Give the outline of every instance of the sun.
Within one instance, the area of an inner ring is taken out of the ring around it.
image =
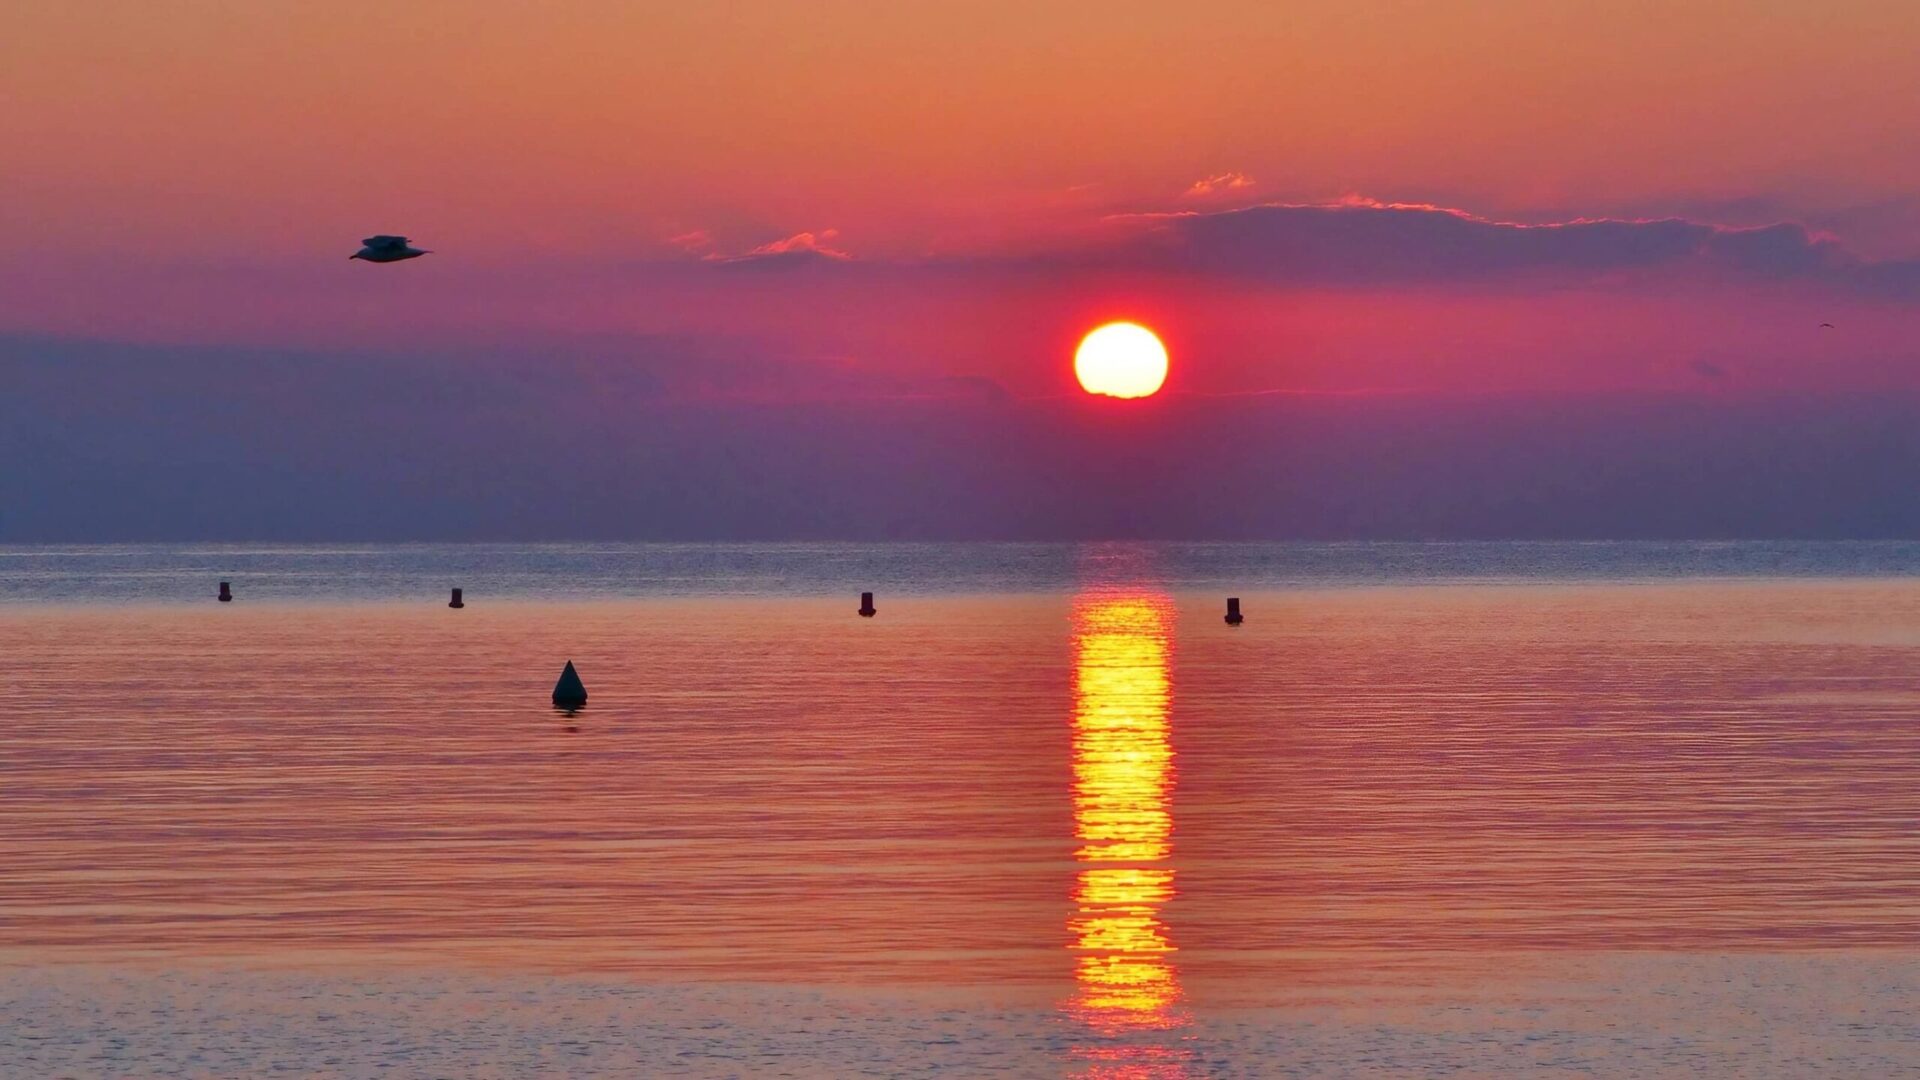
[[[1131,322],[1114,322],[1096,328],[1084,337],[1076,350],[1074,367],[1079,383],[1088,393],[1128,399],[1148,397],[1160,391],[1168,372],[1168,353],[1159,338],[1146,327]]]

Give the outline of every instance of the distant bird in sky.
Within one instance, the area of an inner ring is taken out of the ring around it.
[[[1822,322],[1819,328],[1832,329],[1836,328],[1834,323],[1827,322]]]
[[[421,256],[430,252],[409,246],[408,238],[401,236],[377,235],[363,239],[363,248],[348,258],[378,263],[396,262]]]

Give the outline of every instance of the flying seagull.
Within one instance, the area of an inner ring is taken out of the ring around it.
[[[1819,328],[1832,329],[1836,328],[1834,323],[1827,322],[1822,322]]]
[[[350,256],[350,260],[357,259],[377,263],[395,262],[414,258],[430,252],[408,246],[408,238],[401,236],[377,235],[363,239],[363,249]]]

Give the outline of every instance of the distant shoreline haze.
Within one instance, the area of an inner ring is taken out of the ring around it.
[[[678,598],[795,598],[842,605],[850,617],[862,592],[873,591],[883,621],[900,613],[899,600],[921,596],[1070,595],[1090,590],[1156,587],[1203,605],[1212,617],[1225,595],[1245,596],[1254,623],[1266,617],[1267,595],[1386,586],[1690,584],[1730,580],[1791,582],[1920,577],[1920,541],[1629,542],[1501,542],[1023,543],[816,542],[749,543],[377,544],[204,543],[87,545],[0,545],[0,606],[89,604],[198,605],[211,603],[218,582],[231,582],[237,605],[386,603],[441,608],[457,586],[471,610],[512,601],[565,602]]]

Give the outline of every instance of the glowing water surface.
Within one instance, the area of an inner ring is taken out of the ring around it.
[[[1121,580],[1062,594],[895,599],[863,621],[850,598],[669,598],[600,603],[349,604],[0,607],[0,962],[0,1018],[47,1029],[0,1060],[177,1008],[241,1017],[266,1006],[240,972],[297,972],[332,1001],[331,977],[395,989],[363,1037],[384,1047],[389,1024],[441,1024],[439,978],[547,988],[552,1031],[597,1010],[626,1017],[609,987],[665,988],[634,1016],[674,1017],[750,985],[890,996],[847,1036],[883,1055],[960,1025],[1042,1076],[1258,1075],[1241,1055],[1297,1062],[1303,1075],[1353,1075],[1353,1061],[1442,1061],[1489,1076],[1492,1046],[1586,1075],[1607,1074],[1571,1049],[1624,1039],[1619,1073],[1756,1075],[1727,1030],[1796,1038],[1808,1061],[1848,1060],[1876,1075],[1904,1061],[1920,918],[1920,583],[1862,581],[1411,587],[1246,594],[1247,625],[1224,628],[1218,597]],[[780,1017],[752,1045],[820,1055],[834,1009],[779,997],[739,999],[738,1015]],[[629,1067],[664,1076],[648,1046],[733,1053],[650,1027],[649,1043],[603,1040]],[[568,723],[545,700],[564,660],[577,663],[593,701]],[[32,983],[77,963],[156,973],[156,981]],[[94,1074],[53,1056],[23,1074],[158,1075],[136,1063]],[[245,1049],[315,1019],[275,1013]],[[433,1044],[435,1069],[470,1076],[457,1045]],[[128,1017],[87,1028],[88,1009],[114,999]],[[937,1052],[965,1076],[980,1062],[941,1042]]]
[[[1074,605],[1073,807],[1079,869],[1074,890],[1076,912],[1070,924],[1076,961],[1076,992],[1069,1005],[1071,1013],[1097,1033],[1170,1029],[1179,1025],[1180,984],[1173,946],[1161,912],[1176,890],[1172,867],[1174,755],[1168,728],[1173,607],[1168,597],[1152,593],[1082,596]],[[1118,1079],[1177,1064],[1181,1057],[1168,1044],[1151,1042],[1081,1048],[1094,1067],[1088,1075]]]

